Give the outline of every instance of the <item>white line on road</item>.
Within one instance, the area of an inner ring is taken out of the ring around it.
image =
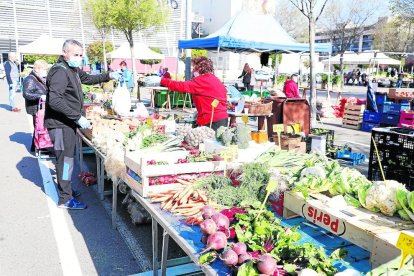
[[[53,229],[59,254],[60,261],[64,275],[72,276],[75,275],[82,275],[80,266],[73,242],[71,234],[70,234],[63,210],[58,208],[57,205],[58,197],[56,189],[50,170],[50,162],[44,159],[38,158],[38,162],[43,180],[43,184],[48,204]]]

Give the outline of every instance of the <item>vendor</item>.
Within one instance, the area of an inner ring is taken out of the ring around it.
[[[127,67],[127,65],[125,61],[121,61],[120,65],[121,73],[120,71],[121,76],[120,83],[121,86],[125,85],[130,92],[131,94],[134,86],[132,73]]]
[[[193,72],[193,79],[186,81],[176,81],[166,78],[162,78],[160,84],[167,87],[170,90],[179,92],[192,94],[193,101],[198,112],[197,120],[198,126],[210,126],[210,122],[212,114],[212,103],[215,99],[219,101],[218,105],[214,110],[212,129],[216,130],[221,126],[228,126],[228,117],[226,103],[226,95],[227,91],[225,86],[222,83],[213,73],[214,69],[212,60],[205,57],[197,57],[192,60]]]
[[[284,84],[283,92],[286,96],[288,98],[300,98],[299,94],[297,81],[298,79],[298,75],[296,74],[292,74],[290,79],[286,80]]]

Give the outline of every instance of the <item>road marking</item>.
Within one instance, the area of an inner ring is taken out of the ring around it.
[[[57,207],[58,197],[57,191],[50,170],[50,164],[47,160],[38,158],[38,162],[42,177],[44,189],[47,196],[47,200],[54,234],[58,250],[60,261],[64,275],[72,276],[75,275],[82,275],[82,274],[78,258],[76,253],[71,235],[65,217],[64,210]]]

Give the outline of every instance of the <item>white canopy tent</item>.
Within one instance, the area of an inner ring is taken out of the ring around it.
[[[26,45],[22,46],[19,47],[18,52],[23,55],[61,55],[62,53],[62,47],[64,43],[64,39],[58,38],[52,38],[45,34],[42,34],[41,36],[34,41]]]
[[[163,55],[151,50],[150,48],[143,43],[134,43],[134,49],[135,59],[139,60],[140,59],[163,59],[166,57]],[[117,49],[107,54],[109,55],[111,59],[131,59],[131,54],[130,47],[128,42],[125,42]]]
[[[401,63],[399,60],[393,59],[387,56],[383,53],[376,51],[366,51],[361,53],[349,52],[345,52],[343,56],[343,64],[366,64],[370,65],[373,64],[396,65],[400,65]],[[331,58],[323,60],[322,63],[327,64],[340,64],[340,55],[337,55]]]

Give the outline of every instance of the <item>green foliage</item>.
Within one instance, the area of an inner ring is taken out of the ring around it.
[[[276,64],[276,57],[275,59],[276,54],[274,53],[273,53],[269,56],[272,60],[272,68],[274,68]],[[279,54],[277,54],[278,62],[279,66],[281,64],[283,56],[280,52]]]
[[[158,64],[162,61],[158,59],[146,59],[144,60],[140,60],[140,61],[142,64],[151,65],[151,68],[154,64]],[[162,53],[162,52],[159,48],[153,47],[149,47],[151,50],[157,53],[163,54]]]
[[[30,64],[34,64],[35,61],[41,59],[45,60],[48,64],[52,64],[56,63],[59,57],[58,56],[54,56],[38,55],[24,55],[24,60],[25,62]]]
[[[206,57],[208,56],[208,52],[207,50],[199,49],[192,49],[191,52],[191,58],[193,59],[200,56],[204,56]],[[185,62],[186,57],[185,53],[184,53],[181,58],[182,61]]]
[[[95,62],[95,60],[100,63],[103,63],[103,43],[98,41],[96,42],[90,43],[87,49],[87,53],[88,57],[91,62]],[[106,42],[105,43],[105,49],[107,53],[113,51],[113,47],[112,43]],[[108,57],[107,59],[108,63],[110,59]]]

